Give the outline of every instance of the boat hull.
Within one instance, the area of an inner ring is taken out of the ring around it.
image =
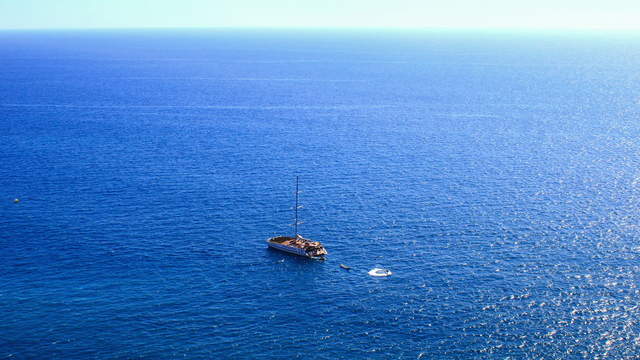
[[[328,254],[320,242],[308,240],[299,235],[294,236],[296,237],[284,236],[279,236],[273,237],[267,240],[268,246],[271,248],[296,255],[314,259],[324,259],[324,256]]]
[[[271,248],[285,252],[300,256],[306,257],[310,257],[306,252],[304,249],[297,248],[280,244],[271,242],[268,241],[268,246]]]

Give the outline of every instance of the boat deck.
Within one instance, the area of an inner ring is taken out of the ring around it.
[[[308,255],[306,256],[317,257],[327,255],[327,252],[323,245],[319,242],[310,240],[298,235],[297,237],[284,236],[280,236],[272,238],[268,240],[271,243],[279,244],[285,246],[303,250]]]

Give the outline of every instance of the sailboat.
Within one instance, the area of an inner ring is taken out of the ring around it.
[[[295,219],[294,226],[295,232],[294,236],[276,236],[269,239],[267,241],[269,247],[278,250],[305,257],[324,260],[324,258],[328,253],[322,244],[322,243],[305,238],[298,234],[298,211],[299,207],[298,203],[299,185],[299,177],[296,175],[296,181],[295,204],[294,210],[295,214]]]

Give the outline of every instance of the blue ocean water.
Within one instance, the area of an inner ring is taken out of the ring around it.
[[[152,31],[0,32],[0,358],[313,358],[322,359],[621,358],[640,355],[640,141],[640,35],[636,33],[528,33],[441,31],[156,30]],[[330,253],[327,262],[311,261],[268,250],[264,240],[273,235],[292,233],[295,175],[301,176],[302,235],[323,242]],[[371,278],[366,272],[375,267],[389,268],[394,274],[387,278]]]

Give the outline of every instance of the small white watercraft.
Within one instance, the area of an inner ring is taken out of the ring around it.
[[[381,268],[374,268],[367,273],[370,275],[376,277],[384,277],[392,275],[392,273],[390,270]]]

